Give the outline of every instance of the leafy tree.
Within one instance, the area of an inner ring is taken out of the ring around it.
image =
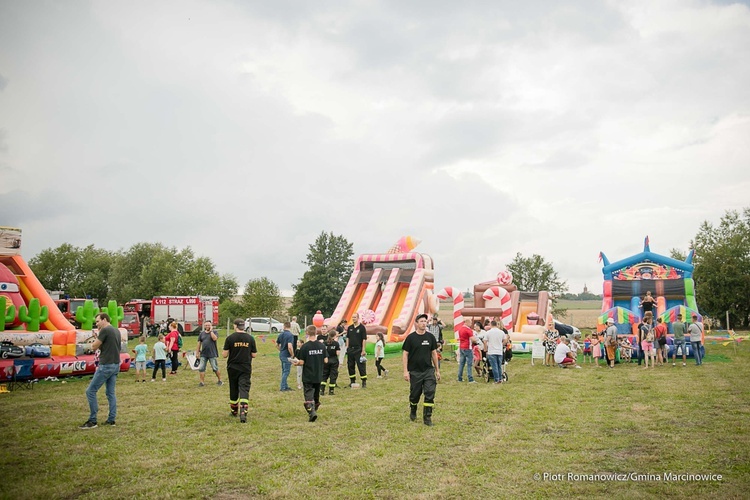
[[[551,263],[545,261],[545,259],[539,255],[535,254],[529,258],[523,257],[521,253],[517,253],[514,259],[506,268],[513,274],[513,281],[520,291],[547,291],[551,293],[553,304],[553,314],[565,317],[566,309],[556,308],[557,298],[567,291],[567,286],[566,282],[561,280]]]
[[[42,284],[49,290],[60,290],[73,297],[90,297],[98,299],[100,303],[105,302],[109,294],[107,278],[115,256],[106,250],[96,249],[92,244],[82,249],[66,243],[54,249],[46,249],[30,259],[29,265]]]
[[[174,247],[169,248],[159,243],[137,243],[125,252],[117,255],[110,274],[110,285],[117,300],[123,302],[135,298],[148,298],[161,295],[201,295],[218,296],[221,301],[235,295],[238,287],[237,279],[229,274],[221,275],[217,272],[213,263],[209,258],[203,257],[196,258],[190,246],[178,252]]]
[[[247,282],[241,303],[242,309],[249,316],[258,316],[269,317],[277,314],[282,310],[283,301],[278,286],[272,281],[266,277],[262,277],[257,279],[252,279]]]
[[[671,248],[673,249],[670,249],[670,257],[676,260],[682,261],[686,261],[687,255],[683,250],[675,248]]]
[[[337,305],[343,292],[353,268],[353,244],[347,241],[345,237],[340,235],[336,236],[332,233],[322,232],[309,247],[309,252],[302,263],[309,267],[298,284],[293,286],[295,293],[291,309],[293,314],[302,315],[312,315],[319,309],[326,316],[330,316]]]
[[[744,208],[741,214],[737,211],[731,210],[726,212],[716,227],[707,221],[703,222],[695,238],[694,277],[696,284],[696,296],[700,307],[703,312],[716,318],[723,319],[728,310],[730,318],[730,323],[736,327],[743,328],[750,326],[750,253],[750,208]]]
[[[233,298],[228,298],[220,302],[219,307],[219,322],[221,327],[225,327],[229,321],[230,324],[236,319],[248,317],[243,308],[242,304]],[[230,332],[232,327],[230,326]]]

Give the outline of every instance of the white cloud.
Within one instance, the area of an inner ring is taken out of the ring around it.
[[[28,3],[0,3],[0,46],[13,49],[0,51],[0,190],[5,204],[0,223],[22,225],[26,257],[64,242],[118,249],[143,240],[193,248],[242,281],[266,275],[287,291],[301,276],[307,247],[322,230],[346,236],[358,253],[383,251],[404,233],[423,238],[421,250],[435,257],[438,286],[466,287],[495,276],[518,252],[545,256],[575,291],[600,284],[599,250],[614,261],[641,250],[646,233],[654,251],[666,253],[673,247],[685,249],[703,220],[717,221],[725,210],[747,206],[750,114],[750,63],[738,47],[750,46],[750,8],[725,2],[536,2],[506,4],[497,2],[369,2],[353,4],[189,2],[68,2],[43,9]]]

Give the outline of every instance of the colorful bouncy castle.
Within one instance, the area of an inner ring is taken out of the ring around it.
[[[478,320],[482,322],[487,319],[496,319],[508,330],[514,352],[527,352],[531,350],[534,341],[543,339],[545,328],[545,321],[551,325],[554,321],[551,315],[551,299],[548,291],[519,291],[513,283],[513,275],[508,270],[499,272],[496,279],[479,283],[474,286],[474,307],[465,307],[463,295],[460,290],[454,287],[446,287],[438,292],[437,297],[442,300],[451,299],[454,306],[453,319],[455,332],[464,322],[470,325],[472,321]]]
[[[81,375],[93,373],[96,368],[96,356],[89,347],[96,337],[92,327],[94,318],[99,309],[93,307],[93,302],[89,301],[76,312],[82,324],[82,329],[76,329],[64,316],[21,256],[21,229],[0,226],[0,312],[3,316],[0,320],[0,341],[3,347],[0,356],[0,381],[38,379],[54,376]],[[127,353],[127,331],[120,328],[123,340],[121,350],[121,370],[126,371],[130,366],[130,357]],[[111,302],[108,308],[101,309],[109,314],[113,325],[119,325],[118,321],[122,318],[122,308]]]
[[[671,332],[671,323],[675,321],[678,314],[682,315],[683,321],[688,320],[694,314],[702,321],[696,302],[694,282],[692,276],[694,268],[692,262],[694,251],[690,251],[684,262],[651,252],[648,237],[645,238],[643,252],[612,263],[600,252],[600,259],[604,265],[602,269],[604,277],[603,290],[602,313],[598,318],[598,330],[603,330],[608,318],[613,318],[620,334],[635,334],[643,316],[642,300],[648,291],[654,299],[654,318],[661,317],[663,322],[667,324]]]

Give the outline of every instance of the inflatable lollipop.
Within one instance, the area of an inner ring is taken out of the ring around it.
[[[498,284],[502,286],[505,285],[509,285],[513,282],[513,277],[511,272],[507,270],[503,271],[502,271],[497,274],[497,280]]]
[[[364,310],[358,311],[361,323],[365,325],[369,324],[374,322],[375,318],[375,312],[370,309],[366,309],[368,310]]]

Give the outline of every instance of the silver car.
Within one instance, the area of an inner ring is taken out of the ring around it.
[[[275,319],[265,317],[256,317],[252,318],[248,318],[245,323],[247,332],[264,332],[277,333],[283,330],[283,324]]]

